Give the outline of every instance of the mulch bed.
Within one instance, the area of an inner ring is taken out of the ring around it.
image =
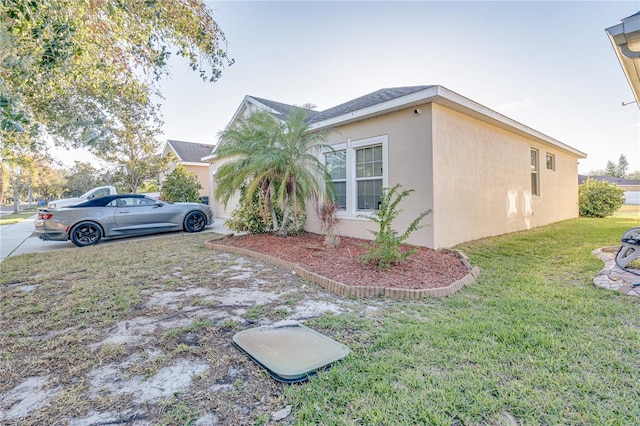
[[[365,246],[371,241],[340,236],[340,245],[335,248],[324,248],[324,236],[311,233],[303,235],[283,238],[268,234],[235,236],[215,241],[219,244],[247,249],[279,258],[298,265],[311,272],[351,286],[381,286],[389,288],[426,289],[445,287],[461,279],[469,273],[469,269],[456,252],[445,250],[436,250],[420,247],[417,252],[406,261],[385,270],[379,270],[376,266],[362,265],[357,258],[365,252]]]

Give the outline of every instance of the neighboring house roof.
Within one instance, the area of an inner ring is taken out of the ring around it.
[[[622,23],[605,29],[608,35],[626,77],[630,85],[636,101],[636,105],[640,108],[640,12],[635,14],[621,20]]]
[[[595,175],[591,176],[583,175],[578,175],[578,184],[582,184],[589,178],[600,181],[604,181],[612,184],[614,183],[620,186],[631,186],[640,185],[640,180],[634,180],[628,179],[609,176],[599,176]]]
[[[167,140],[164,152],[166,154],[169,148],[178,158],[183,163],[203,163],[202,158],[212,153],[214,145],[210,145],[181,141],[171,140]]]
[[[428,103],[433,102],[522,136],[544,142],[582,158],[586,158],[586,154],[486,107],[447,89],[443,86],[433,85],[422,85],[405,87],[387,88],[376,91],[320,112],[311,111],[307,119],[312,130],[334,127],[386,114],[403,109]],[[243,101],[237,110],[229,124],[233,123],[246,109],[252,106],[259,109],[266,109],[276,114],[287,115],[295,106],[246,95]],[[202,159],[207,160],[215,158],[218,144],[211,154]]]

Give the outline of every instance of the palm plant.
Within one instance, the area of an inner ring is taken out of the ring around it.
[[[246,185],[245,195],[249,201],[256,191],[259,195],[259,204],[263,217],[271,217],[277,235],[287,235],[290,222],[297,219],[300,212],[305,211],[307,199],[326,192],[328,176],[325,166],[316,155],[319,150],[327,147],[324,143],[331,130],[311,131],[306,121],[308,110],[303,108],[293,108],[287,117],[282,118],[265,111],[258,111],[238,121],[236,125],[222,132],[219,138],[220,147],[217,152],[219,160],[229,160],[218,169],[215,197],[226,205],[233,195],[242,187]],[[276,205],[282,210],[283,214],[280,224],[275,213]]]

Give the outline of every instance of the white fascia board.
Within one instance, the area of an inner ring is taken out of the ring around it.
[[[252,104],[256,106],[262,110],[266,110],[273,113],[277,113],[278,112],[260,102],[248,95],[245,95],[240,105],[237,109],[225,128],[225,130],[229,128],[242,114],[246,108],[248,104]],[[211,155],[215,155],[220,144],[219,141],[215,146]],[[209,159],[210,155],[206,157],[203,157],[203,159]]]
[[[359,110],[313,124],[309,129],[316,130],[338,126],[407,108],[431,102],[437,103],[480,120],[510,131],[525,137],[536,139],[574,154],[581,158],[586,158],[587,154],[571,147],[561,142],[490,109],[441,86],[434,86],[418,92],[378,104]]]
[[[179,159],[181,158],[176,151],[171,143],[170,143],[168,139],[165,143],[165,146],[163,150],[163,155],[164,157],[167,153],[167,148],[168,148],[173,152],[175,156]]]
[[[216,159],[217,158],[217,154],[213,154],[213,153],[201,158],[201,161],[209,163]]]
[[[187,162],[181,161],[180,163],[185,166],[208,166],[208,163],[202,162]]]
[[[427,102],[432,98],[437,95],[439,86],[435,86],[412,94],[397,98],[339,116],[310,125],[310,130],[317,130],[325,128],[329,128],[372,117],[388,113],[415,105],[423,104]]]
[[[605,29],[610,40],[623,71],[631,87],[637,105],[640,109],[640,58],[631,58],[624,54],[624,50],[629,50],[629,39],[640,37],[640,13],[624,19],[622,23]]]

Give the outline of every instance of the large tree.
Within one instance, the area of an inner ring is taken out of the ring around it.
[[[246,186],[245,197],[250,201],[255,193],[259,193],[259,203],[265,213],[264,217],[272,217],[273,227],[279,235],[287,235],[289,222],[305,209],[306,201],[309,197],[325,192],[328,179],[325,166],[316,155],[319,149],[324,148],[327,135],[332,130],[311,131],[305,120],[309,110],[302,108],[294,108],[287,117],[282,118],[265,111],[257,111],[247,117],[239,119],[237,123],[220,134],[217,155],[220,160],[229,159],[218,171],[215,197],[226,204],[237,191]],[[283,219],[279,224],[275,210],[276,205],[283,211]]]
[[[37,0],[1,0],[0,5],[0,123],[4,131],[40,130],[46,130],[60,145],[97,145],[113,136],[113,131],[124,127],[122,120],[132,111],[143,111],[153,119],[158,119],[158,108],[151,101],[155,95],[160,96],[159,79],[168,73],[167,60],[172,53],[186,58],[191,68],[205,81],[216,81],[220,76],[224,66],[231,63],[224,50],[225,38],[202,0]]]

